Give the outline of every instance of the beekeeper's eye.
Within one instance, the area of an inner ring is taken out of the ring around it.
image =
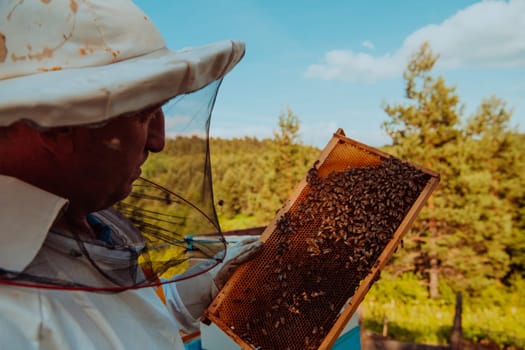
[[[161,115],[162,115],[162,110],[160,106],[154,106],[156,107],[151,107],[137,113],[138,120],[142,123],[146,123],[155,118]]]

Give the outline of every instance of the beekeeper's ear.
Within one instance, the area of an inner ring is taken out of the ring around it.
[[[70,127],[57,127],[51,129],[40,132],[40,140],[43,146],[50,152],[56,155],[72,154],[74,148],[73,135],[73,129]]]

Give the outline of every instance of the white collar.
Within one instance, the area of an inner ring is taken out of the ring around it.
[[[16,272],[23,271],[34,258],[40,249],[46,237],[51,226],[56,219],[62,208],[67,204],[68,200],[38,188],[13,177],[0,175],[0,268]]]

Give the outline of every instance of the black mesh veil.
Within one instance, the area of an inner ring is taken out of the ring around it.
[[[219,80],[193,93],[177,96],[163,107],[166,121],[167,142],[163,153],[152,155],[146,165],[144,177],[137,180],[129,197],[115,206],[117,210],[133,222],[147,242],[146,248],[140,258],[143,266],[151,270],[163,280],[171,280],[179,278],[185,278],[198,271],[194,268],[190,274],[183,274],[192,265],[189,261],[188,250],[199,250],[200,262],[209,258],[209,264],[201,265],[211,267],[225,252],[217,254],[217,243],[225,250],[226,244],[222,236],[214,205],[209,144],[209,130],[211,113],[221,81]],[[210,240],[203,241],[202,236],[211,235]],[[192,239],[197,235],[199,240]]]
[[[101,291],[120,291],[158,285],[192,277],[209,270],[221,262],[226,252],[226,243],[222,235],[215,210],[212,186],[209,140],[210,117],[222,78],[196,91],[175,97],[163,105],[167,137],[164,151],[150,156],[142,168],[142,177],[135,181],[132,192],[127,198],[110,208],[88,215],[88,222],[99,231],[99,239],[86,240],[73,232],[65,232],[52,228],[39,252],[29,266],[22,272],[0,270],[0,283],[47,288]],[[199,250],[199,262],[196,266],[190,260],[189,251]],[[199,240],[192,239],[198,234]],[[209,235],[211,239],[201,239]]]

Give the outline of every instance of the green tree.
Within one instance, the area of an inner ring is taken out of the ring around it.
[[[522,218],[514,214],[523,196],[522,153],[515,137],[516,131],[510,128],[509,123],[511,115],[502,101],[496,98],[485,99],[476,113],[461,124],[463,109],[454,88],[447,86],[442,77],[435,78],[429,74],[439,56],[433,54],[428,44],[423,44],[420,49],[412,58],[404,75],[406,82],[406,94],[409,104],[386,106],[385,110],[390,119],[382,125],[393,140],[392,152],[403,158],[438,171],[441,176],[441,183],[416,222],[409,240],[408,252],[396,262],[400,270],[410,268],[411,261],[427,280],[430,298],[438,298],[440,286],[439,278],[443,278],[458,291],[464,291],[472,295],[478,294],[489,285],[503,280],[511,268],[511,251],[517,242],[516,222]]]
[[[280,113],[278,123],[279,129],[274,131],[274,174],[271,187],[277,195],[278,204],[282,205],[300,179],[300,172],[298,155],[301,143],[300,131],[300,121],[298,116],[288,107],[285,112]]]
[[[400,157],[440,172],[442,177],[449,175],[447,159],[450,159],[452,149],[461,137],[458,129],[462,107],[459,104],[459,100],[454,88],[446,86],[443,78],[436,79],[431,76],[430,72],[438,58],[432,51],[426,42],[413,56],[407,67],[404,76],[406,82],[405,93],[410,103],[405,105],[387,105],[383,108],[390,118],[382,126],[393,140],[393,147],[392,151]],[[421,219],[416,227],[418,245],[424,244],[424,254],[418,258],[424,259],[424,272],[428,277],[430,298],[436,298],[439,294],[439,285],[438,281],[440,256],[439,237],[444,230],[442,226],[443,222],[437,217],[440,207],[447,204],[442,200],[430,198],[428,207],[421,214]]]
[[[484,99],[477,112],[468,121],[466,129],[467,139],[471,139],[470,146],[472,151],[479,155],[477,159],[469,159],[469,165],[474,171],[486,174],[487,182],[487,191],[495,198],[493,204],[485,215],[497,218],[493,232],[497,233],[495,237],[489,236],[485,239],[495,241],[490,248],[490,253],[500,264],[495,266],[495,275],[500,279],[502,274],[507,277],[516,272],[523,276],[525,265],[525,260],[523,256],[525,252],[525,243],[523,213],[523,207],[525,195],[525,161],[523,135],[519,135],[518,131],[510,126],[511,114],[507,109],[505,102],[495,96]],[[493,249],[496,244],[501,245],[500,249]]]
[[[247,137],[228,140],[214,138],[210,139],[214,189],[216,203],[220,200],[221,205],[217,208],[221,221],[227,221],[228,228],[234,226],[235,229],[246,228],[244,225],[261,226],[269,224],[284,201],[305,174],[319,152],[316,147],[301,145],[300,128],[300,119],[289,109],[284,113],[280,114],[278,124],[279,129],[274,132],[274,138],[261,140],[251,137]]]

